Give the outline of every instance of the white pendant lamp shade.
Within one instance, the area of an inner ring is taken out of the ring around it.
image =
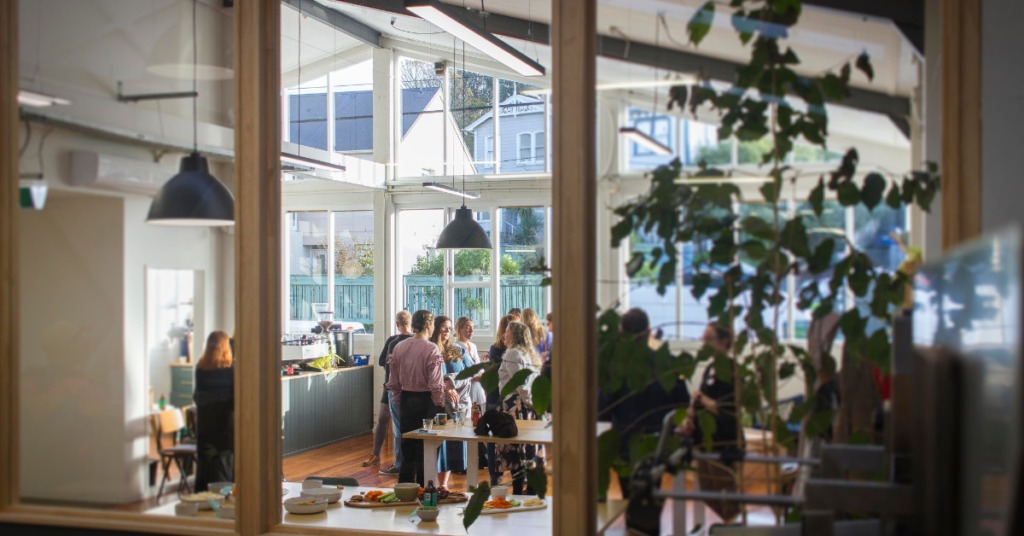
[[[160,36],[147,59],[146,71],[159,76],[190,81],[193,76],[193,48],[192,5],[188,2],[176,2],[173,10],[173,15],[168,22],[169,26]],[[232,22],[231,18],[216,11],[203,7],[197,11],[197,34],[202,41],[198,48],[198,60],[195,70],[196,79],[203,81],[227,80],[233,78],[233,53]]]

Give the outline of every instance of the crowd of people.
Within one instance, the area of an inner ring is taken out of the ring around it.
[[[417,482],[424,486],[423,440],[402,438],[403,434],[420,429],[425,421],[441,414],[452,416],[473,406],[485,411],[496,409],[521,420],[536,420],[542,418],[533,410],[531,390],[533,379],[545,370],[545,362],[549,361],[552,340],[550,314],[545,325],[535,310],[514,308],[500,320],[494,342],[487,352],[481,352],[473,340],[475,325],[471,319],[462,316],[454,322],[447,316],[437,316],[426,310],[398,312],[395,321],[398,333],[387,340],[377,362],[385,368],[385,391],[381,398],[372,454],[361,465],[368,467],[380,464],[382,447],[390,424],[396,437],[394,465],[380,470],[381,474],[398,475],[400,482]],[[531,459],[543,464],[543,451],[532,445],[487,444],[481,447],[480,467],[469,468],[465,442],[444,441],[438,451],[437,461],[438,487],[447,490],[451,473],[488,468],[492,484],[498,484],[506,471],[512,474],[513,493],[523,493],[525,478],[515,474]],[[496,390],[486,392],[481,383],[482,370],[470,378],[458,379],[459,373],[486,360],[498,368],[499,385]],[[532,371],[527,381],[506,397],[501,397],[500,392],[514,375],[521,370]]]

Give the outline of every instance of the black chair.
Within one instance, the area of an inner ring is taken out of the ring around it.
[[[308,477],[307,479],[314,479],[321,480],[325,486],[343,486],[358,487],[359,485],[357,479],[350,477],[320,477]]]
[[[188,476],[197,461],[197,448],[195,443],[180,443],[182,431],[186,429],[184,417],[180,409],[170,409],[152,417],[151,422],[163,473],[157,497],[161,497],[163,488],[169,477],[168,473],[172,460],[180,472],[180,478],[177,491],[180,496],[183,490],[192,493],[192,489],[188,481]],[[163,434],[171,434],[173,444],[165,449],[163,445]]]

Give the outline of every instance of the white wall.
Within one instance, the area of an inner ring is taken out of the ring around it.
[[[123,203],[121,199],[86,195],[65,194],[52,196],[44,210],[19,212],[20,328],[20,477],[22,498],[118,503],[131,499],[123,483],[125,427],[124,423],[125,395],[123,300]]]
[[[1024,121],[1024,64],[1020,61],[1024,54],[1024,38],[1020,31],[1020,21],[1024,20],[1024,3],[1017,0],[985,0],[982,4],[982,219],[982,232],[991,232],[1012,223],[1024,223],[1024,214],[1019,207],[1024,196],[1024,183],[1020,176],[1020,126]]]

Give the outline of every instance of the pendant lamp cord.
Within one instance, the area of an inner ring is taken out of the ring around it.
[[[197,102],[198,98],[197,87],[197,39],[197,0],[193,0],[192,18],[193,32],[193,122],[193,136],[194,152],[198,152],[198,125]]]

